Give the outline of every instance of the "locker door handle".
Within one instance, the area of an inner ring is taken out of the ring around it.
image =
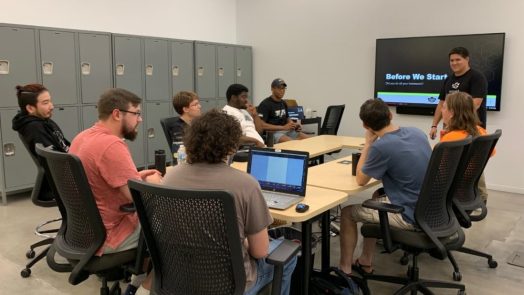
[[[180,69],[178,65],[173,65],[172,70],[172,76],[179,76],[180,72]]]
[[[223,77],[224,75],[224,69],[223,67],[219,67],[217,72],[219,77]]]
[[[4,155],[7,157],[14,156],[15,154],[15,147],[14,143],[5,143],[3,147],[4,149]]]
[[[145,73],[148,76],[153,76],[153,65],[149,64],[147,66],[146,64]]]
[[[148,128],[147,133],[147,137],[150,138],[155,138],[155,132],[154,128]]]
[[[42,70],[44,75],[52,75],[53,73],[53,62],[49,61],[44,61],[42,64]]]
[[[91,67],[90,63],[86,62],[82,62],[81,65],[81,71],[82,75],[90,75],[91,73]]]
[[[204,67],[200,66],[199,68],[198,66],[197,74],[200,78],[201,77],[204,75]]]
[[[9,74],[9,60],[0,60],[0,74]]]
[[[116,75],[119,76],[123,76],[125,72],[125,65],[123,64],[117,64],[115,69],[116,71]]]
[[[237,77],[241,77],[242,75],[242,70],[239,66],[239,68],[237,68]]]

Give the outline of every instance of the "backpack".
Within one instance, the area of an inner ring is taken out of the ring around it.
[[[361,282],[358,283],[337,268],[331,267],[327,273],[314,273],[312,276],[310,286],[310,293],[314,295],[328,294],[331,295],[361,295],[362,293],[360,285],[363,283]]]

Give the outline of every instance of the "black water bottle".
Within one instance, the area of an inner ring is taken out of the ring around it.
[[[162,176],[164,176],[166,172],[166,157],[165,150],[160,149],[155,151],[155,169],[159,171],[160,172]]]

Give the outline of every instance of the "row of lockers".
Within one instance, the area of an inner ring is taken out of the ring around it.
[[[40,81],[51,91],[54,103],[58,105],[91,104],[96,102],[99,96],[104,90],[113,86],[130,90],[148,101],[170,101],[174,93],[183,90],[195,90],[202,99],[225,98],[226,87],[235,82],[244,84],[250,89],[252,85],[252,53],[250,47],[235,45],[182,40],[57,29],[4,25],[0,25],[0,107],[10,107],[17,106],[13,86]]]

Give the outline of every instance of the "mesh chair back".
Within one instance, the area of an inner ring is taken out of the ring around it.
[[[169,147],[172,147],[173,141],[174,141],[173,136],[173,135],[170,130],[174,127],[174,125],[179,119],[179,117],[171,117],[167,118],[159,119],[164,132]]]
[[[239,232],[234,201],[232,196],[226,191],[206,191],[184,190],[149,184],[140,181],[130,180],[129,185],[139,218],[152,259],[155,271],[154,291],[158,294],[243,294],[245,286],[245,276]]]
[[[450,236],[460,230],[460,226],[457,221],[451,206],[451,198],[448,193],[452,183],[465,146],[471,142],[471,138],[469,137],[461,141],[443,142],[437,144],[434,148],[428,165],[415,210],[415,219],[419,227],[432,238],[441,238]],[[438,241],[433,242],[438,243]]]
[[[492,134],[484,136],[479,136],[473,139],[463,158],[461,160],[450,192],[453,196],[455,202],[456,202],[465,210],[471,210],[486,207],[477,192],[479,179],[502,133],[503,132],[499,129]]]
[[[333,106],[328,106],[324,120],[321,129],[320,134],[325,135],[337,135],[340,124],[345,107],[345,105],[331,105]]]
[[[63,234],[57,236],[55,242],[57,252],[68,259],[80,260],[85,257],[92,257],[98,249],[103,245],[106,235],[105,229],[83,167],[79,158],[71,154],[53,151],[40,145],[36,145],[36,153],[45,160],[47,170],[51,175],[56,192],[65,210],[66,217],[66,225],[63,229]]]
[[[26,149],[30,155],[37,168],[37,177],[32,191],[31,198],[32,201],[35,205],[43,207],[51,207],[57,205],[55,200],[50,198],[49,196],[52,195],[52,191],[47,180],[44,168],[42,166],[40,160],[33,150],[30,147],[22,135],[18,133],[20,139],[24,145]]]

